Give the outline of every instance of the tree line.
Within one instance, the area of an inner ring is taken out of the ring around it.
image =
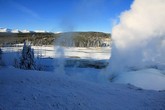
[[[30,41],[33,45],[38,45],[36,46],[45,45],[58,45],[67,46],[84,47],[100,47],[104,45],[105,41],[106,40],[111,41],[111,34],[107,33],[97,32],[63,32],[65,33],[60,33],[56,34],[52,33],[16,33],[0,33],[0,46],[6,46],[8,45],[13,46],[15,44],[22,43],[26,40]]]

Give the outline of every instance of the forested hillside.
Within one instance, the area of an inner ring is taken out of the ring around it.
[[[86,47],[93,47],[108,46],[111,39],[111,35],[107,33],[97,32],[67,32],[63,33],[59,33],[57,34],[51,33],[0,33],[0,44],[1,46],[5,46],[9,45],[11,46],[17,43],[23,43],[25,39],[26,40],[30,40],[33,45],[54,45],[54,44],[66,46]]]

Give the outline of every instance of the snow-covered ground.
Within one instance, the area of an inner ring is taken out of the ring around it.
[[[132,71],[123,73],[118,75],[118,76],[115,80],[114,82],[119,83],[123,83],[127,84],[129,83],[145,89],[156,90],[165,90],[165,75],[164,71],[158,70],[159,69],[147,68],[149,69],[144,69],[136,71]]]
[[[61,67],[58,65],[63,65],[64,62],[58,61],[62,58],[58,58],[59,51],[52,46],[46,47],[34,47],[35,57],[41,57],[38,59],[36,59],[37,64],[44,66],[44,71],[28,70],[23,70],[17,69],[13,67],[14,58],[18,58],[21,54],[22,47],[6,47],[2,48],[3,54],[2,58],[6,66],[4,67],[0,67],[0,110],[30,110],[36,110],[46,109],[50,110],[54,109],[65,110],[111,110],[124,110],[122,109],[131,110],[164,110],[165,106],[165,74],[164,76],[165,69],[164,67],[157,69],[149,68],[145,69],[134,70],[126,72],[119,74],[112,80],[115,83],[111,83],[107,77],[108,75],[106,69],[98,69],[87,67],[80,68],[75,66],[71,66]],[[61,53],[65,52],[64,53],[65,59],[82,61],[80,63],[88,61],[87,63],[92,62],[90,61],[108,62],[110,55],[110,48],[63,48]]]
[[[92,82],[108,82],[108,78],[107,77],[109,73],[109,70],[105,71],[104,68],[108,63],[110,56],[110,48],[106,47],[107,48],[75,48],[77,47],[68,48],[66,47],[62,49],[65,58],[65,62],[60,62],[61,58],[58,58],[58,53],[59,55],[58,49],[53,47],[54,46],[43,46],[41,47],[33,46],[35,54],[35,57],[40,57],[38,58],[40,59],[36,58],[36,62],[39,67],[43,71],[53,71],[55,70],[56,72],[63,71],[63,73],[69,75],[67,76],[75,77],[79,79],[81,79]],[[145,89],[154,90],[165,90],[165,66],[158,66],[162,68],[155,69],[153,68],[146,68],[140,69],[135,71],[135,70],[130,71],[119,74],[112,80],[112,82],[117,83],[131,84],[138,87]],[[6,47],[2,48],[3,54],[3,60],[6,66],[12,66],[14,63],[14,59],[20,57],[22,48],[21,45],[17,45],[17,47]],[[61,66],[65,65],[65,68],[63,68],[59,69],[60,64]],[[94,67],[103,68],[101,69],[95,69],[90,67]],[[80,68],[75,68],[77,67],[82,67]]]
[[[104,84],[95,83],[79,80],[75,78],[69,77],[65,75],[56,74],[52,72],[45,72],[29,70],[22,70],[11,67],[5,68],[0,68],[0,108],[2,110],[124,110],[122,109],[129,110],[164,110],[165,106],[165,91],[155,91],[143,90],[130,85],[126,85],[110,83]]]
[[[102,47],[98,48],[92,47],[87,48],[79,47],[64,47],[63,50],[64,52],[64,56],[67,58],[73,58],[90,59],[95,59],[100,60],[104,59],[108,60],[110,57],[110,47]],[[34,48],[35,56],[39,55],[41,57],[47,57],[52,58],[57,57],[58,52],[56,51],[58,51],[56,47],[52,46],[32,46],[33,50]],[[21,45],[15,45],[18,47],[3,47],[2,50],[4,52],[16,52],[20,53],[22,49],[23,45],[19,44]]]
[[[38,65],[42,65],[45,70],[47,70],[52,71],[55,66],[57,66],[61,52],[62,52],[62,55],[67,63],[65,64],[68,66],[74,66],[78,65],[82,67],[87,67],[84,65],[93,66],[97,64],[98,68],[101,68],[106,66],[110,57],[110,49],[109,47],[95,48],[89,48],[65,47],[59,50],[59,48],[58,47],[50,46],[33,46],[34,52],[36,58],[36,62]],[[19,59],[19,58],[21,55],[22,47],[24,45],[19,44],[15,46],[17,47],[4,47],[2,48],[3,54],[3,60],[5,64],[5,65],[9,66],[10,65],[14,65],[14,63],[15,59]]]

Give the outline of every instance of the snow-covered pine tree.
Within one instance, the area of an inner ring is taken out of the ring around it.
[[[0,47],[0,60],[2,58],[1,55],[2,55],[2,51]]]
[[[24,44],[22,52],[22,56],[20,58],[19,67],[22,69],[37,69],[35,68],[36,66],[35,67],[34,55],[34,51],[31,47],[31,44],[27,41],[25,41]]]
[[[2,51],[0,47],[0,66],[2,66]]]

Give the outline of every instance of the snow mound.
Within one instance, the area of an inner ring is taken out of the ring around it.
[[[125,72],[118,75],[114,82],[119,83],[129,83],[135,86],[145,89],[160,90],[165,90],[165,74],[162,73],[162,71],[155,69],[151,68],[153,69],[144,69],[136,71]]]
[[[130,85],[114,84],[115,83],[109,84],[104,84],[92,83],[79,80],[66,76],[61,76],[61,75],[49,72],[43,72],[28,70],[22,70],[16,69],[12,67],[8,68],[0,68],[0,105],[0,109],[5,110],[42,110],[40,109],[47,110],[104,110],[124,110],[122,109],[129,110],[163,110],[165,107],[165,99],[164,101],[165,92],[163,91],[157,92],[159,91],[149,91],[140,89]]]

